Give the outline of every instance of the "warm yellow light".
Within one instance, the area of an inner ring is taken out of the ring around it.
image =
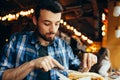
[[[62,18],[60,21],[60,22],[62,25],[64,21],[63,20]]]
[[[89,48],[86,48],[86,52],[91,52],[93,51]]]
[[[74,28],[73,32],[74,32],[78,31]]]
[[[82,36],[80,35],[82,34],[75,29],[74,30],[74,34],[78,36]]]
[[[29,13],[26,11],[25,12],[25,16],[28,16]]]
[[[2,20],[2,17],[0,15],[0,20]]]
[[[20,15],[24,15],[24,11],[20,11]]]
[[[8,21],[15,20],[13,19],[18,19],[19,15],[24,16],[28,16],[32,13],[34,13],[34,9],[31,9],[27,11],[21,11],[15,14],[8,14],[2,17],[1,15],[0,20],[4,21],[8,19]]]
[[[103,32],[105,29],[106,29],[104,24],[102,27]]]
[[[2,21],[5,21],[7,19],[5,15],[3,18],[2,16]]]
[[[17,13],[16,15],[17,19],[19,17],[19,13]]]
[[[67,25],[66,28],[69,29],[70,29],[70,25]]]
[[[90,45],[86,47],[86,51],[88,52],[97,53],[99,50],[101,46],[101,43],[99,42],[95,42]]]
[[[83,35],[81,36],[83,40],[87,40],[88,38],[85,36]]]
[[[29,11],[28,9],[28,15],[32,14],[31,13],[30,9]]]
[[[73,30],[75,28],[71,26],[70,29],[71,30]]]
[[[102,18],[103,22],[105,19],[105,15],[106,14],[102,13]]]
[[[9,21],[16,19],[16,16],[12,14],[9,14],[7,18],[8,18],[8,22]]]
[[[5,39],[6,42],[8,42],[8,39]]]
[[[92,40],[88,39],[87,38],[87,42],[90,44],[94,43],[93,42]]]
[[[31,13],[34,13],[34,9],[30,9]]]
[[[106,36],[104,35],[106,34],[103,30],[102,35],[102,36]]]
[[[66,25],[67,23],[68,22],[63,22],[63,25]]]

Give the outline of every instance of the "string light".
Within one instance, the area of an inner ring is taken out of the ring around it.
[[[102,32],[102,36],[105,36],[106,34],[106,32]]]
[[[0,17],[0,20],[2,20],[2,17]]]
[[[87,42],[90,44],[94,43],[93,42],[92,40],[88,39],[87,38]]]
[[[75,29],[73,31],[75,35],[79,36],[83,35]]]
[[[20,17],[18,16],[28,16],[33,13],[34,13],[34,9],[31,9],[27,11],[21,11],[15,14],[8,14],[2,17],[3,16],[0,16],[0,20],[3,21],[9,20],[8,21],[16,20]]]
[[[107,25],[106,27],[107,23],[106,16],[103,12],[102,15],[102,19],[103,25],[101,29],[102,31],[102,36],[105,36],[107,32]]]
[[[67,29],[70,29],[70,25],[66,25]]]
[[[71,25],[70,30],[72,30],[73,32],[74,27],[72,26]]]
[[[82,40],[86,40],[89,44],[91,44],[94,42],[92,40],[88,39],[89,38],[84,35],[80,33],[82,32],[77,31],[74,27],[67,24],[67,22],[65,22],[65,21],[61,19],[60,23],[61,21],[61,25],[62,24],[68,29],[74,32],[74,35],[79,36],[81,36]]]
[[[4,18],[3,16],[1,20],[4,21],[7,19],[5,15]]]
[[[83,35],[82,35],[82,39],[85,40],[89,39],[85,36]]]
[[[63,22],[64,27],[67,23],[68,22]]]
[[[60,23],[63,24],[63,20],[61,18]]]
[[[102,30],[105,30],[106,29],[104,24],[102,27]]]
[[[105,15],[106,14],[102,13],[102,18],[103,22],[105,19]]]

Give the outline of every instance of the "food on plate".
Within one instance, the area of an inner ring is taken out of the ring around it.
[[[70,79],[71,80],[83,80],[84,77],[84,80],[85,80],[86,77],[86,80],[89,76],[91,79],[92,80],[105,80],[102,76],[96,73],[90,72],[83,72],[83,73],[75,71],[76,72],[72,72],[68,74],[68,76]]]

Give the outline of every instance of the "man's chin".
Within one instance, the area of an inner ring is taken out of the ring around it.
[[[53,42],[55,37],[56,36],[47,36],[39,34],[39,37],[48,42]]]
[[[55,41],[54,40],[54,37],[49,37],[51,38],[47,38],[44,40],[51,42]]]

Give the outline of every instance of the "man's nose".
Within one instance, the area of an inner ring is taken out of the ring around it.
[[[55,25],[53,25],[55,24],[51,25],[50,29],[49,29],[51,33],[52,30],[52,33],[55,29]]]

